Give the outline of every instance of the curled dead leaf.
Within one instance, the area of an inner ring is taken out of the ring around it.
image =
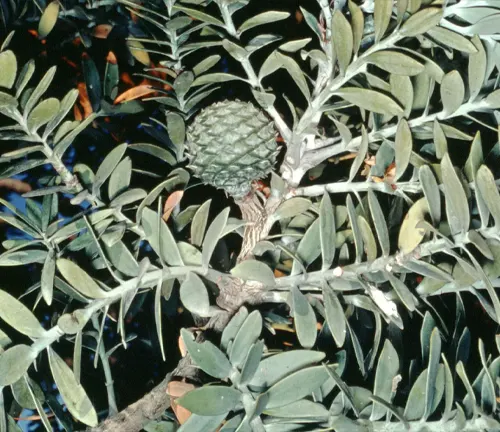
[[[167,387],[167,393],[172,399],[171,407],[177,419],[181,425],[185,423],[191,415],[191,412],[176,403],[176,399],[183,396],[186,393],[195,389],[196,387],[192,384],[181,381],[171,381]]]
[[[138,85],[127,90],[118,96],[117,97],[114,102],[115,105],[126,102],[143,97],[155,92],[155,89],[148,85]]]
[[[109,35],[113,28],[113,26],[109,24],[101,24],[94,27],[92,34],[95,38],[103,39],[107,39],[108,35]]]
[[[175,191],[171,194],[170,194],[165,203],[163,211],[163,220],[166,222],[169,218],[173,210],[180,202],[183,196],[184,192],[180,190],[179,191]]]

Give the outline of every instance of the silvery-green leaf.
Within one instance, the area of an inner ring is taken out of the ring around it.
[[[431,29],[427,32],[430,37],[442,44],[454,49],[464,52],[468,54],[472,54],[477,53],[477,49],[471,41],[465,37],[458,33],[443,27],[438,26]]]
[[[166,116],[167,124],[167,129],[169,137],[176,149],[178,157],[183,153],[186,136],[186,131],[184,119],[177,113],[173,112],[168,112]]]
[[[206,84],[219,83],[231,81],[235,80],[246,81],[246,80],[238,76],[227,73],[212,73],[208,74],[202,75],[196,78],[191,87],[201,86]]]
[[[67,122],[63,123],[56,134],[54,141],[57,144],[54,150],[55,155],[61,157],[66,151],[73,142],[77,135],[81,132],[90,124],[94,121],[96,115],[93,113],[84,120],[80,122],[73,122],[69,123],[70,127],[70,132],[59,136],[60,141],[57,139],[59,132],[65,125],[68,126]]]
[[[465,86],[459,72],[454,70],[444,75],[440,88],[441,99],[443,106],[443,116],[446,118],[452,114],[462,105],[465,94]]]
[[[409,76],[417,75],[424,71],[425,67],[421,63],[409,56],[396,51],[388,50],[384,50],[382,51],[378,51],[366,57],[366,61],[375,65],[384,70],[393,74]]]
[[[154,305],[155,323],[158,340],[163,361],[166,361],[165,352],[163,338],[162,315],[162,280],[160,279],[157,284],[155,292],[154,301]]]
[[[10,50],[0,52],[0,70],[2,70],[0,77],[0,87],[11,89],[14,84],[16,78],[17,70],[17,62],[16,57],[12,51]]]
[[[443,158],[441,162],[441,171],[445,197],[447,218],[452,234],[456,234],[461,232],[465,233],[469,230],[470,220],[470,215],[469,206],[466,194],[451,161],[448,152]]]
[[[300,272],[301,268],[300,263],[301,263],[306,269],[312,262],[318,258],[321,253],[320,228],[319,219],[316,219],[309,227],[300,241],[296,251],[296,255],[300,260],[299,264],[295,259],[294,261],[291,274],[295,275]]]
[[[476,174],[476,183],[482,197],[495,222],[495,226],[500,227],[500,194],[493,175],[492,173],[486,165],[481,165]]]
[[[484,157],[482,147],[482,142],[481,135],[480,131],[477,131],[472,142],[468,158],[465,164],[464,169],[465,174],[469,182],[473,182],[475,179],[479,168],[484,161]]]
[[[174,266],[182,266],[183,262],[181,257],[174,237],[164,220],[155,212],[149,208],[145,208],[142,215],[142,222],[145,232],[146,238],[155,252],[168,264]]]
[[[124,192],[130,185],[131,176],[132,172],[132,162],[130,157],[126,157],[121,161],[113,171],[110,177],[108,187],[108,195],[110,200],[112,200],[119,194]]]
[[[247,308],[243,306],[239,310],[225,327],[222,333],[221,338],[220,346],[225,352],[230,344],[229,343],[233,341],[236,335],[248,316],[248,312]]]
[[[53,249],[48,252],[42,271],[41,280],[41,292],[44,299],[47,305],[51,305],[53,296],[53,289],[55,273],[56,268],[55,253]]]
[[[258,368],[263,354],[264,346],[264,341],[260,340],[255,343],[251,348],[248,354],[241,372],[240,381],[239,381],[241,385],[245,385],[251,380]]]
[[[424,165],[419,168],[419,180],[422,186],[423,191],[428,204],[428,209],[434,226],[438,226],[441,219],[441,196],[438,184],[434,175],[431,168],[427,165]]]
[[[188,243],[184,242],[178,242],[177,245],[183,261],[185,265],[192,266],[201,266],[202,260],[202,256],[200,251],[195,247]]]
[[[208,219],[208,214],[210,209],[211,199],[209,199],[202,204],[197,211],[193,218],[191,225],[191,243],[196,246],[201,246],[203,240]]]
[[[409,127],[408,123],[406,119],[402,118],[399,122],[397,129],[395,140],[395,151],[396,179],[397,180],[403,175],[410,161],[410,157],[412,152],[413,146],[413,141],[411,131]]]
[[[189,71],[184,71],[179,74],[175,79],[173,83],[173,87],[175,91],[176,95],[179,100],[183,100],[186,94],[189,90],[193,82],[195,77],[193,72]],[[168,120],[168,115],[174,112],[167,112],[167,122]]]
[[[8,349],[0,355],[0,386],[7,386],[13,384],[23,377],[37,356],[37,351],[32,349],[29,345],[19,344]]]
[[[303,71],[296,61],[290,57],[278,52],[276,54],[281,63],[281,67],[283,67],[290,75],[299,89],[307,100],[311,98],[310,90],[309,89],[305,75]]]
[[[368,261],[372,261],[376,259],[377,255],[377,246],[376,241],[369,223],[362,215],[358,215],[357,220],[357,225],[360,231],[363,242],[363,247],[366,254],[366,258]]]
[[[33,399],[26,379],[28,375],[25,375],[13,384],[12,383],[11,389],[14,397],[16,401],[21,407],[34,410],[36,406]],[[28,377],[29,383],[36,398],[43,402],[45,401],[45,396],[42,390],[39,385],[30,378]]]
[[[266,59],[262,65],[260,69],[258,77],[260,81],[267,76],[273,73],[282,67],[282,59],[278,55],[278,51],[273,51]]]
[[[214,345],[210,341],[205,341],[201,343],[195,342],[191,333],[185,329],[181,329],[181,336],[194,363],[206,373],[214,378],[225,379],[229,377],[231,373],[232,367],[226,356]]]
[[[104,159],[97,170],[92,188],[92,193],[97,196],[99,189],[102,185],[109,177],[117,166],[125,153],[128,145],[124,143],[118,146],[111,151]]]
[[[298,339],[301,345],[305,348],[311,348],[315,343],[317,335],[317,323],[314,311],[307,299],[296,286],[290,288],[291,313],[294,318],[294,324]]]
[[[362,124],[361,128],[362,130],[362,137],[360,145],[358,151],[350,169],[348,181],[351,182],[357,174],[359,169],[365,161],[367,152],[368,151],[369,141],[367,133],[365,128]]]
[[[475,418],[477,414],[477,403],[475,394],[471,384],[467,376],[464,365],[460,360],[456,366],[456,371],[462,382],[467,392],[467,397],[472,408],[472,414]]]
[[[252,280],[260,282],[268,286],[272,286],[275,285],[275,280],[273,272],[267,265],[261,262],[252,259],[248,259],[243,261],[234,267],[231,271],[232,275],[244,280]]]
[[[303,39],[295,40],[287,42],[279,46],[279,49],[283,51],[293,53],[298,51],[306,46],[312,39],[310,38],[305,38]]]
[[[29,97],[24,108],[24,114],[26,118],[31,111],[38,102],[41,97],[46,91],[51,83],[54,77],[56,71],[56,67],[54,66],[47,71]]]
[[[307,399],[303,399],[285,406],[277,408],[264,410],[264,414],[274,417],[296,419],[296,418],[305,419],[310,417],[317,421],[326,420],[329,414],[328,410],[320,403],[311,401]],[[333,373],[334,373],[331,368],[326,370]],[[290,423],[284,425],[290,426]]]
[[[322,39],[322,34],[319,23],[315,16],[301,6],[299,8],[303,15],[305,20],[308,25],[314,32],[321,41]]]
[[[334,209],[329,194],[325,191],[320,206],[320,214],[319,218],[320,222],[320,237],[322,261],[322,270],[324,271],[330,268],[333,262],[335,251],[335,241],[336,237],[335,216]]]
[[[56,264],[59,271],[69,284],[70,284],[79,292],[89,298],[103,298],[107,297],[107,293],[101,289],[97,283],[82,269],[75,263],[65,258],[58,258]]]
[[[441,159],[448,150],[447,140],[443,130],[436,118],[433,125],[433,134],[434,142],[436,153],[436,158]]]
[[[443,361],[444,374],[445,400],[444,405],[443,419],[445,420],[449,418],[451,413],[454,401],[454,381],[452,373],[449,365],[443,353],[442,352],[441,357]]]
[[[12,252],[8,251],[0,255],[0,266],[17,266],[30,264],[35,263],[40,263],[44,262],[47,254],[46,250],[32,249],[27,250],[20,250]],[[1,217],[5,220],[7,218]],[[11,224],[15,226],[15,224]]]
[[[143,199],[147,196],[147,192],[143,189],[138,188],[134,188],[125,191],[113,199],[110,204],[110,207],[116,208],[117,207],[122,207],[135,202],[139,201]]]
[[[210,304],[207,290],[203,282],[199,276],[194,273],[190,272],[181,285],[180,290],[180,297],[183,304],[190,312],[205,318],[208,314]]]
[[[362,261],[363,249],[364,251],[363,244],[363,239],[361,231],[359,227],[358,222],[356,211],[352,199],[351,195],[349,194],[346,199],[349,220],[352,230],[352,234],[353,234],[356,252],[356,262],[358,263]]]
[[[431,277],[435,279],[449,282],[453,282],[452,276],[444,270],[425,261],[412,259],[404,263],[404,267],[405,267],[412,271],[422,275]]]
[[[291,14],[287,12],[277,11],[268,11],[254,16],[245,21],[241,25],[238,29],[238,33],[242,33],[250,29],[263,24],[272,23],[288,18]]]
[[[399,35],[406,37],[413,37],[425,33],[439,24],[443,15],[443,8],[433,7],[424,8],[410,16],[403,24],[399,30]]]
[[[379,1],[381,0],[375,0],[374,5],[374,16],[375,38],[375,43],[379,42],[383,37],[389,25],[391,19],[393,4],[393,0]]]
[[[59,13],[60,5],[59,1],[56,0],[49,2],[44,10],[41,18],[38,25],[38,34],[40,38],[44,38],[51,32],[55,25],[57,21]]]
[[[405,406],[404,417],[409,421],[416,421],[423,418],[425,407],[426,384],[428,380],[428,369],[425,369],[418,377],[411,389]],[[439,366],[438,371],[437,378],[435,382],[435,387],[436,391],[434,401],[438,401],[432,407],[432,411],[436,410],[437,406],[442,398],[445,386],[445,381],[444,366]]]
[[[393,388],[393,380],[399,372],[399,357],[397,352],[394,348],[390,341],[386,339],[384,346],[379,356],[378,361],[375,378],[373,394],[390,403],[394,395]],[[386,411],[383,407],[377,404],[374,404],[370,418],[371,421],[376,421],[383,417]]]
[[[364,32],[364,15],[361,9],[353,0],[349,0],[348,3],[349,10],[351,17],[351,21],[353,37],[353,51],[355,55],[359,50],[361,42]]]
[[[138,143],[140,144],[135,144],[129,145],[130,149],[138,151],[149,154],[163,161],[164,161],[170,165],[176,165],[176,160],[169,151],[160,147],[156,146],[152,144],[142,143]]]
[[[77,381],[72,371],[62,359],[50,348],[48,350],[50,368],[59,392],[69,411],[76,419],[89,426],[93,427],[97,426],[98,422],[97,414],[91,402],[82,386]]]
[[[323,365],[302,369],[287,376],[275,384],[266,392],[260,396],[265,402],[266,409],[279,408],[299,400],[310,395],[320,387],[329,377],[329,376]]]
[[[340,9],[336,9],[332,18],[332,27],[331,31],[332,37],[332,42],[338,62],[341,75],[344,75],[346,70],[350,63],[353,53],[353,34],[351,26],[346,18]]]
[[[183,12],[187,15],[197,20],[220,27],[225,27],[224,23],[216,18],[208,14],[195,9],[185,7],[178,5],[174,5],[173,8],[174,10]]]
[[[281,203],[272,216],[274,221],[278,221],[282,219],[291,218],[295,216],[303,213],[309,209],[312,205],[310,200],[302,197],[293,197]]]
[[[240,368],[242,367],[252,345],[256,342],[262,331],[262,316],[257,310],[249,314],[245,321],[238,330],[233,342],[230,354],[230,361],[233,366]]]
[[[204,416],[215,416],[224,414],[234,409],[239,404],[242,395],[240,391],[230,387],[214,386],[205,386],[191,391],[176,400],[176,403],[193,413]]]
[[[343,346],[346,338],[346,327],[344,311],[337,296],[331,287],[326,284],[323,287],[323,298],[325,309],[326,320],[331,333],[336,344],[339,348]]]
[[[436,387],[437,378],[439,367],[439,362],[441,351],[441,340],[438,329],[434,328],[431,334],[430,340],[429,359],[428,372],[426,384],[425,403],[424,415],[423,417],[426,421],[433,411],[433,406],[437,405],[435,400],[437,397],[435,385]]]
[[[6,292],[1,290],[0,291],[0,318],[19,332],[27,336],[34,338],[43,337],[46,332],[32,312],[18,300]]]
[[[187,420],[177,431],[178,432],[204,431],[209,432],[217,432],[221,424],[228,414],[228,411],[222,414],[217,416],[203,416],[192,413]]]
[[[481,407],[484,411],[489,412],[496,412],[497,404],[495,388],[496,388],[493,379],[493,375],[496,379],[498,374],[492,375],[488,366],[488,362],[486,358],[485,348],[482,339],[479,339],[478,344],[479,351],[480,355],[481,363],[483,367],[484,375],[482,379],[481,392]]]
[[[384,94],[374,90],[364,88],[352,87],[344,87],[334,93],[336,95],[357,106],[366,110],[381,114],[396,115],[403,115],[404,111],[398,103],[388,96]]]
[[[195,76],[197,76],[205,72],[210,69],[217,64],[220,59],[220,55],[212,55],[208,57],[199,62],[198,64],[193,67],[193,72]]]
[[[472,38],[472,43],[478,52],[469,55],[468,75],[469,93],[470,94],[469,101],[474,101],[477,97],[483,86],[484,81],[486,77],[487,65],[487,55],[480,38],[476,35]]]
[[[302,369],[313,364],[318,363],[324,359],[325,354],[319,351],[303,350],[300,349],[281,353],[270,356],[261,361],[259,368],[248,385],[259,388],[266,388],[270,387],[282,379],[294,372]]]
[[[15,84],[16,94],[16,98],[20,98],[19,97],[35,72],[35,63],[32,59],[25,63],[19,74]],[[78,92],[77,90],[74,91]]]
[[[208,268],[210,260],[217,244],[222,235],[222,234],[227,222],[230,209],[231,208],[227,207],[223,211],[219,213],[210,225],[206,233],[202,246],[202,261],[203,267]]]
[[[390,252],[390,240],[387,225],[382,208],[381,207],[376,195],[372,190],[368,190],[368,200],[373,222],[374,224],[377,235],[383,256],[388,256]]]
[[[404,116],[409,118],[411,113],[414,99],[413,85],[411,79],[407,76],[391,74],[390,79],[390,88],[391,94],[395,97],[397,102],[404,108]]]

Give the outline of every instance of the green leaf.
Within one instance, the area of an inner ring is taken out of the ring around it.
[[[366,110],[381,114],[394,115],[403,115],[404,111],[398,103],[388,96],[382,93],[369,89],[353,87],[345,87],[335,92],[336,95],[357,106]]]
[[[228,207],[219,213],[210,225],[206,233],[202,246],[202,263],[203,267],[208,268],[211,257],[227,223],[230,208]]]
[[[191,243],[195,246],[201,246],[203,241],[207,224],[210,207],[212,201],[213,200],[209,199],[202,204],[196,212],[193,218],[191,225]]]
[[[149,154],[165,162],[170,165],[176,165],[176,160],[169,151],[158,146],[152,144],[144,143],[139,143],[137,144],[132,144],[128,146],[130,149]]]
[[[293,373],[274,384],[268,391],[259,396],[265,403],[265,408],[269,409],[282,407],[299,400],[310,395],[320,387],[329,377],[328,373],[323,366],[316,366],[303,369]]]
[[[203,416],[195,414],[191,414],[187,420],[177,431],[178,432],[207,431],[205,432],[217,432],[222,422],[227,416],[228,412],[226,412],[218,416]]]
[[[102,89],[100,76],[95,63],[86,53],[82,57],[82,70],[86,87],[87,94],[92,108],[92,112],[98,112],[101,107]]]
[[[193,413],[204,416],[214,416],[224,414],[234,409],[240,402],[242,396],[240,391],[230,387],[214,386],[206,386],[191,391],[176,400],[176,403]]]
[[[286,69],[286,70],[290,75],[299,89],[308,101],[311,97],[310,91],[309,89],[305,75],[302,69],[295,60],[290,57],[280,53],[276,51],[276,55],[281,63],[281,67]]]
[[[349,194],[346,199],[349,220],[352,230],[352,234],[354,239],[356,254],[356,263],[360,263],[362,260],[363,250],[364,252],[362,232],[359,227],[357,215],[351,195]]]
[[[72,371],[62,359],[50,348],[48,350],[50,368],[59,392],[69,411],[76,419],[91,427],[97,426],[98,422],[97,414],[91,402],[82,386],[77,381]]]
[[[185,123],[182,117],[178,114],[173,112],[169,112],[166,117],[167,121],[167,129],[170,139],[176,148],[177,150],[177,155],[181,156],[183,151],[186,137],[186,132]]]
[[[399,357],[397,352],[394,348],[390,341],[386,339],[384,346],[379,356],[375,378],[373,394],[387,402],[390,403],[394,395],[393,388],[393,381],[399,371]],[[385,415],[386,411],[384,407],[374,404],[370,418],[371,421],[377,421]]]
[[[346,336],[346,325],[344,311],[337,296],[332,288],[326,284],[325,284],[322,291],[326,318],[327,323],[337,347],[341,348],[344,344]]]
[[[267,357],[261,361],[257,371],[249,383],[252,387],[261,388],[266,388],[270,387],[291,374],[323,360],[325,356],[324,352],[305,350],[291,350],[293,351],[284,352]]]
[[[221,21],[214,17],[210,15],[195,9],[185,7],[177,5],[173,5],[173,10],[180,11],[184,12],[187,15],[197,20],[220,27],[225,28],[225,24]]]
[[[59,13],[60,5],[58,0],[54,0],[49,3],[46,7],[39,22],[38,29],[38,34],[39,38],[45,38],[51,32],[55,25],[57,21]]]
[[[320,237],[322,261],[322,270],[324,271],[329,269],[333,262],[335,253],[336,230],[334,209],[329,195],[325,190],[320,206],[320,214],[319,218],[320,222]]]
[[[191,87],[199,86],[207,84],[218,83],[226,82],[235,80],[246,81],[242,78],[231,74],[225,73],[213,73],[209,74],[203,75],[195,79]]]
[[[493,175],[492,173],[486,165],[481,165],[476,174],[476,183],[482,198],[484,201],[489,211],[493,217],[496,227],[500,227],[500,194]]]
[[[465,233],[469,230],[470,220],[470,215],[469,206],[466,194],[451,161],[448,152],[443,158],[441,162],[441,171],[445,197],[447,218],[450,228],[452,234]]]
[[[210,69],[218,63],[221,57],[220,55],[212,55],[208,57],[199,62],[198,64],[194,66],[192,72],[193,70],[194,75],[196,76],[200,75]]]
[[[443,130],[440,124],[436,118],[433,124],[433,134],[434,142],[436,153],[436,158],[441,159],[448,150],[447,140]]]
[[[17,381],[22,378],[36,358],[38,353],[29,346],[23,344],[19,344],[8,349],[0,355],[0,386],[7,386],[13,384]]]
[[[368,190],[368,199],[370,210],[382,253],[384,256],[388,256],[390,252],[390,241],[389,234],[386,221],[384,215],[383,211],[377,198],[375,194],[372,190]]]
[[[83,270],[75,263],[65,258],[58,258],[56,264],[59,271],[69,284],[70,284],[79,292],[87,297],[97,299],[106,297],[109,295],[100,288],[98,284]]]
[[[229,344],[232,343],[238,332],[248,316],[248,310],[243,305],[239,310],[231,319],[222,332],[220,346],[224,351],[227,351]]]
[[[84,130],[87,126],[93,122],[96,117],[95,113],[91,115],[81,122],[75,127],[66,135],[59,141],[54,149],[55,155],[61,157],[73,142],[77,135]],[[65,125],[63,124],[61,128]]]
[[[375,38],[375,43],[379,42],[383,37],[389,25],[391,19],[393,4],[393,0],[388,0],[384,1],[375,1],[374,6],[374,16]]]
[[[353,34],[351,26],[348,21],[340,10],[341,9],[336,9],[332,18],[332,27],[331,31],[332,37],[332,42],[337,58],[341,76],[345,75],[345,72],[350,63],[353,52]]]
[[[2,113],[9,112],[13,110],[17,107],[18,103],[17,99],[4,92],[0,92],[0,113]]]
[[[1,290],[0,291],[0,318],[19,332],[27,336],[34,338],[39,338],[44,336],[46,332],[32,312],[18,300],[6,292]]]
[[[257,26],[269,23],[273,23],[288,18],[291,14],[287,12],[277,11],[268,11],[254,16],[248,20],[244,21],[238,29],[238,33],[242,34],[244,32],[248,30]]]
[[[418,75],[425,70],[425,66],[416,60],[409,56],[393,50],[382,50],[369,55],[366,59],[367,62],[371,63],[384,70],[393,74],[399,75],[410,76]]]
[[[25,63],[19,74],[15,84],[16,94],[17,99],[21,94],[33,75],[35,71],[35,63],[32,59]],[[73,90],[76,91],[78,94],[78,90]]]
[[[377,246],[375,238],[370,225],[363,215],[358,215],[357,220],[357,225],[360,231],[363,242],[363,249],[366,254],[366,258],[368,261],[372,261],[376,259],[377,255]]]
[[[399,30],[399,35],[406,37],[413,37],[424,33],[430,30],[439,24],[443,15],[443,8],[431,7],[429,8],[425,8],[410,16],[403,24]]]
[[[17,266],[30,264],[35,263],[40,263],[44,262],[47,254],[46,250],[33,249],[28,250],[20,250],[12,252],[8,251],[0,255],[0,266]],[[8,220],[5,216],[1,219]]]
[[[128,145],[124,143],[118,146],[111,151],[104,159],[100,165],[96,173],[94,181],[92,187],[92,194],[97,195],[102,184],[107,180],[119,163],[125,153]]]
[[[12,51],[9,50],[7,51],[0,52],[0,69],[2,72],[0,75],[0,87],[11,89],[14,84],[16,78],[17,72],[17,62],[16,57]]]
[[[300,418],[301,419],[311,418],[315,421],[326,421],[329,414],[328,410],[320,403],[309,401],[311,400],[303,399],[282,407],[264,410],[264,414],[274,417],[296,419]],[[331,369],[327,369],[328,371],[333,373]]]
[[[303,266],[307,268],[311,264],[318,258],[321,253],[320,228],[320,224],[319,219],[316,219],[309,227],[299,243],[297,247],[296,254],[300,260]],[[291,274],[294,275],[298,274],[301,270],[300,262],[299,264],[295,259],[294,261]]]
[[[194,341],[192,333],[191,333],[185,329],[181,329],[181,335],[185,345],[194,363],[210,376],[220,379],[226,379],[230,376],[232,368],[231,364],[227,358],[215,345],[208,341],[200,343]]]
[[[310,38],[305,38],[303,39],[295,40],[287,42],[279,46],[279,49],[286,52],[293,53],[298,51],[305,47],[312,39]]]
[[[252,345],[256,342],[262,331],[262,318],[259,312],[257,310],[249,314],[245,321],[239,329],[234,339],[230,354],[230,361],[233,366],[240,368],[242,367]]]
[[[428,204],[428,209],[434,226],[438,226],[441,219],[441,194],[435,177],[429,165],[422,165],[419,169],[419,180],[422,186],[423,192]]]
[[[34,399],[31,394],[30,389],[30,385],[32,387],[35,398],[42,402],[45,402],[45,396],[40,386],[26,375],[25,375],[17,381],[11,385],[11,389],[14,397],[16,401],[21,407],[33,410],[37,408],[34,402]],[[28,384],[28,379],[29,381],[29,387]]]
[[[180,297],[183,304],[190,312],[203,317],[209,316],[208,315],[210,304],[207,290],[203,282],[199,276],[194,273],[190,272],[181,285],[180,290]]]
[[[452,276],[448,273],[440,268],[429,263],[425,261],[412,259],[404,262],[404,267],[405,267],[419,274],[431,277],[435,279],[449,282],[453,282]]]
[[[314,15],[305,9],[301,6],[299,6],[300,10],[302,13],[306,22],[308,25],[314,32],[318,37],[321,42],[322,40],[322,34],[319,23]]]
[[[261,262],[252,259],[248,259],[243,261],[234,267],[231,271],[232,275],[244,280],[252,280],[260,282],[268,286],[275,286],[275,280],[273,272],[267,265]]]
[[[409,421],[414,421],[421,420],[424,415],[425,405],[426,385],[428,381],[428,369],[425,369],[418,377],[411,389],[405,406],[404,417]],[[440,365],[435,383],[436,394],[435,392],[434,403],[431,409],[432,413],[434,411],[442,398],[444,390],[444,379],[445,381],[444,367]]]
[[[488,64],[487,54],[479,36],[475,35],[471,41],[477,52],[470,54],[469,59],[468,71],[469,97],[469,101],[474,101],[479,94],[483,86],[486,76]]]
[[[136,202],[143,199],[147,196],[147,192],[143,189],[138,188],[135,188],[127,190],[112,200],[109,207],[122,207],[129,204]]]
[[[313,347],[316,341],[317,333],[317,320],[313,309],[304,295],[299,290],[295,285],[290,290],[291,313],[294,319],[295,328],[299,342],[305,348],[309,348]]]
[[[273,73],[282,67],[282,57],[279,56],[277,51],[273,51],[266,59],[262,65],[260,69],[258,77],[259,81],[261,81],[267,76]]]
[[[440,90],[441,98],[443,106],[443,116],[446,118],[452,114],[462,105],[465,94],[465,86],[459,72],[454,70],[445,75],[441,83]]]

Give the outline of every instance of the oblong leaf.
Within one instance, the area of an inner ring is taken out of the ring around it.
[[[429,7],[421,10],[410,16],[403,24],[399,30],[399,32],[402,36],[411,37],[419,35],[428,31],[438,25],[443,15],[443,11],[442,8],[434,7]]]
[[[55,0],[47,5],[45,9],[39,22],[38,29],[38,34],[40,38],[44,38],[51,32],[55,25],[57,21],[60,7],[59,1]]]
[[[220,212],[212,222],[209,227],[206,233],[202,246],[202,266],[208,268],[209,263],[216,246],[220,238],[227,223],[228,219],[230,208],[228,207],[221,212]]]
[[[452,234],[465,233],[469,230],[470,220],[470,215],[469,206],[466,194],[451,161],[448,153],[446,153],[441,162],[441,170],[445,197],[447,218],[450,228]]]
[[[244,280],[251,280],[258,281],[266,285],[271,286],[275,285],[275,280],[273,272],[267,265],[263,263],[252,259],[248,259],[243,261],[234,267],[231,271],[232,275]]]
[[[190,391],[180,398],[176,399],[175,403],[180,405],[195,414],[205,416],[214,416],[224,414],[234,409],[240,402],[242,395],[240,391],[230,387],[217,386],[207,386]]]
[[[271,23],[286,19],[291,15],[287,12],[277,11],[268,11],[254,16],[244,21],[238,29],[238,33],[242,33],[250,29],[263,24]]]
[[[445,75],[442,80],[440,88],[441,98],[443,106],[443,116],[447,117],[454,113],[462,104],[465,96],[465,86],[459,72],[454,70]]]
[[[35,359],[38,353],[29,346],[23,344],[19,344],[8,349],[0,355],[0,386],[7,386],[13,384],[24,376],[27,371]]]
[[[334,93],[349,102],[358,106],[361,108],[380,114],[397,115],[403,115],[404,111],[398,103],[388,96],[382,93],[369,89],[353,87],[344,87]]]
[[[44,337],[46,331],[32,312],[18,300],[5,291],[0,290],[0,318],[19,332],[27,336],[34,338]]]
[[[393,0],[389,0],[385,1],[374,1],[374,16],[375,38],[376,43],[380,41],[384,35],[389,25],[392,13],[393,4]]]
[[[315,314],[313,309],[307,300],[307,298],[300,292],[298,288],[294,286],[290,289],[291,299],[291,312],[294,319],[294,323],[298,339],[301,345],[305,348],[311,348],[315,343],[317,335],[317,323]]]
[[[346,18],[340,9],[336,9],[332,18],[332,27],[331,32],[333,45],[339,66],[341,75],[344,75],[353,55],[353,34],[351,26]]]
[[[419,74],[425,70],[425,66],[416,60],[409,56],[396,51],[388,50],[378,51],[369,55],[366,59],[367,62],[371,63],[388,72],[399,75],[412,76]]]
[[[107,293],[101,289],[97,283],[82,269],[75,263],[65,258],[61,258],[56,261],[57,268],[66,281],[82,294],[90,298],[103,298],[107,297]]]
[[[2,72],[0,75],[0,87],[4,87],[10,90],[14,84],[16,78],[17,72],[17,60],[15,54],[10,50],[0,52],[0,69]]]
[[[189,311],[202,317],[207,317],[210,305],[207,289],[199,276],[194,273],[190,272],[181,285],[180,290],[180,297],[183,304]]]
[[[374,390],[373,394],[389,403],[391,402],[393,395],[393,380],[399,372],[399,357],[397,352],[390,341],[386,339],[384,346],[379,356],[375,377]],[[371,421],[378,420],[386,413],[386,409],[378,404],[374,404],[370,418]]]

